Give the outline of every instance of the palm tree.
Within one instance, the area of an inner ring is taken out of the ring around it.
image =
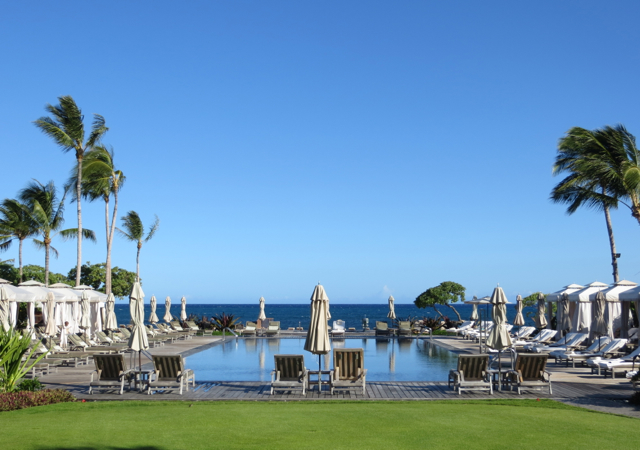
[[[78,229],[69,229],[59,231],[64,222],[63,214],[64,208],[64,200],[67,194],[65,189],[62,199],[58,201],[57,191],[52,180],[46,186],[34,179],[27,187],[20,191],[19,198],[26,206],[25,210],[28,214],[30,220],[34,222],[37,233],[42,236],[42,240],[34,239],[36,246],[45,250],[45,284],[48,285],[49,279],[49,269],[50,251],[57,258],[58,252],[55,248],[51,246],[52,238],[59,234],[65,240],[77,237],[78,233]],[[92,230],[84,229],[82,232],[85,238],[95,241],[95,236]]]
[[[81,192],[83,161],[85,151],[94,147],[108,130],[103,117],[94,113],[94,119],[88,139],[85,142],[85,133],[83,121],[84,117],[71,96],[58,97],[59,105],[53,106],[49,104],[45,106],[45,110],[50,113],[51,117],[42,117],[33,123],[45,134],[53,139],[61,148],[64,153],[74,149],[77,163],[77,179],[76,186],[78,227],[76,285],[80,285],[80,279],[82,260],[82,238],[84,237],[81,208]]]
[[[23,282],[23,265],[22,252],[24,240],[36,234],[37,230],[35,224],[31,218],[25,205],[14,199],[5,199],[0,206],[0,251],[5,251],[9,249],[13,241],[17,239],[19,243],[19,281]]]
[[[82,191],[83,198],[93,201],[100,199],[105,202],[105,217],[107,248],[107,252],[105,268],[105,294],[111,293],[111,253],[116,221],[118,205],[118,193],[126,179],[121,170],[116,170],[114,163],[114,149],[108,150],[103,146],[97,146],[85,154],[84,161]],[[66,186],[76,185],[77,170],[74,170]],[[109,205],[111,194],[114,198],[113,218],[109,219]]]
[[[122,219],[123,224],[122,225],[126,232],[119,228],[117,228],[118,231],[122,236],[131,241],[137,242],[136,276],[137,281],[140,281],[139,272],[139,257],[143,242],[148,242],[153,236],[157,230],[159,225],[159,219],[156,214],[154,223],[150,227],[146,237],[144,237],[144,227],[138,214],[134,211],[129,211]]]

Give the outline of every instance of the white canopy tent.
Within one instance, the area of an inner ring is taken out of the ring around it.
[[[568,296],[568,295],[578,291],[585,288],[584,286],[576,284],[571,284],[566,286],[562,289],[556,292],[547,295],[546,300],[549,303],[558,303],[558,306],[556,312],[556,327],[557,331],[563,331],[562,326],[563,321],[562,318],[562,310],[561,306],[560,301],[564,293]],[[559,338],[560,333],[558,333],[557,338]],[[552,306],[550,305],[549,309],[551,310]]]
[[[568,298],[573,308],[572,315],[571,332],[588,332],[591,325],[592,315],[591,307],[597,293],[609,287],[607,284],[595,281],[584,288],[575,292],[568,294]]]
[[[614,285],[603,291],[607,303],[606,307],[605,318],[607,325],[607,335],[612,338],[615,336],[616,332],[620,331],[620,336],[621,338],[624,332],[625,337],[628,333],[628,310],[626,316],[626,326],[623,325],[622,320],[622,304],[619,297],[625,292],[630,290],[637,286],[637,283],[626,280],[621,280],[613,284]]]

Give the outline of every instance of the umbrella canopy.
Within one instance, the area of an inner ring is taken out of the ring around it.
[[[106,314],[105,329],[110,330],[114,330],[118,328],[117,319],[115,313],[115,296],[111,293],[107,296],[106,307]]]
[[[157,301],[155,296],[152,296],[150,302],[150,306],[151,314],[150,312],[149,322],[152,324],[159,322],[159,318],[156,314]]]
[[[90,310],[89,295],[83,292],[81,302],[81,317],[79,327],[85,330],[85,334],[87,329],[91,328],[91,315]]]
[[[486,344],[487,346],[496,350],[501,350],[512,345],[511,339],[506,327],[506,308],[507,300],[503,290],[499,286],[495,288],[491,298],[491,302],[493,306],[492,315],[494,326],[491,330],[487,339]]]
[[[477,304],[473,304],[472,306],[473,306],[472,312],[470,318],[470,320],[475,321],[479,320],[478,309]]]
[[[603,291],[599,291],[596,295],[592,307],[592,311],[593,315],[589,335],[590,340],[592,340],[596,337],[607,335],[607,324],[605,320],[606,298]]]
[[[10,312],[9,295],[3,283],[0,287],[0,326],[2,326],[6,332],[10,330],[9,320]]]
[[[539,292],[537,303],[537,313],[535,319],[536,327],[540,329],[546,327],[548,323],[545,314],[545,295]]]
[[[56,304],[55,297],[53,292],[49,292],[46,297],[45,306],[47,315],[46,319],[46,323],[45,327],[44,334],[52,337],[57,334],[57,328],[55,318],[55,308]]]
[[[165,300],[165,314],[163,318],[164,322],[170,323],[172,320],[172,315],[170,314],[171,300],[169,296],[167,296]]]
[[[260,297],[259,302],[260,310],[258,318],[258,320],[265,320],[266,318],[265,309],[264,311],[265,305],[265,301],[264,297]]]
[[[138,281],[136,281],[133,286],[130,296],[130,309],[131,319],[133,326],[128,345],[132,350],[137,351],[147,350],[149,347],[147,336],[144,327],[144,294]]]
[[[330,343],[328,331],[327,320],[328,298],[322,285],[318,284],[315,288],[311,297],[311,317],[304,348],[305,350],[318,355],[326,354],[330,352]]]
[[[563,293],[560,299],[558,304],[557,327],[558,331],[565,331],[570,329],[571,325],[570,304],[567,293]]]
[[[516,299],[516,316],[513,323],[516,326],[523,326],[525,325],[525,321],[522,312],[523,308],[522,299],[521,295],[518,295]]]
[[[186,308],[186,297],[183,296],[181,299],[181,311],[180,318],[183,322],[184,321],[187,319]]]
[[[389,296],[388,302],[389,306],[389,311],[387,315],[387,318],[394,320],[396,319],[395,309],[394,304],[395,300],[393,296]]]

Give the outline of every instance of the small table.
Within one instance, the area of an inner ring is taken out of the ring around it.
[[[513,369],[507,368],[501,368],[499,369],[488,369],[487,372],[491,375],[492,383],[497,385],[500,392],[502,390],[502,386],[508,384],[508,380],[506,378],[507,373]]]
[[[330,381],[329,374],[332,372],[329,370],[324,370],[320,371],[308,371],[308,386],[314,385],[318,385],[318,391],[321,392],[322,390],[323,376],[326,376],[325,383],[329,383]],[[311,379],[312,375],[316,377],[316,381]]]
[[[151,370],[133,370],[129,372],[133,379],[134,383],[134,389],[138,389],[141,393],[144,389],[144,385],[149,383],[150,379],[150,375],[155,371]],[[137,385],[140,384],[140,387]]]

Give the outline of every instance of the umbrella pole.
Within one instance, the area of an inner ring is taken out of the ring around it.
[[[322,356],[323,355],[319,354],[319,363],[318,382],[318,387],[319,393],[321,392],[322,388],[321,389],[322,383],[322,370],[321,366],[322,360]]]

